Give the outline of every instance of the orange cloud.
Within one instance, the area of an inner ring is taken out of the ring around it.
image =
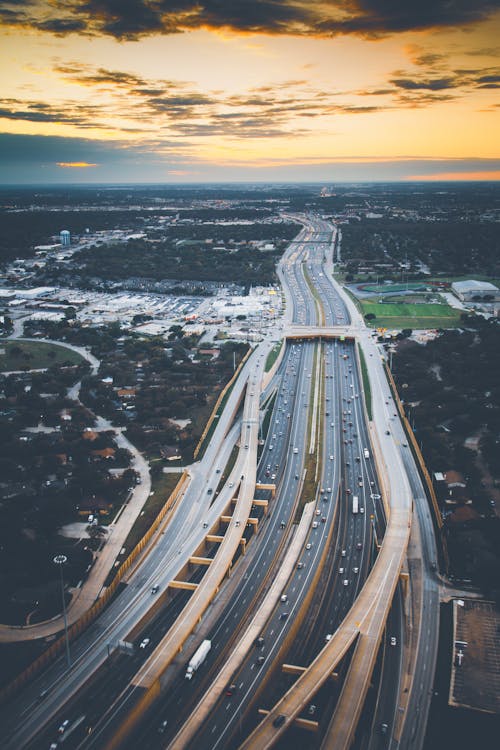
[[[57,166],[63,168],[84,168],[95,167],[100,166],[96,163],[80,162],[57,162]]]
[[[404,179],[408,181],[491,181],[496,181],[500,180],[500,170],[493,170],[491,171],[457,172],[446,172],[424,175],[414,175],[406,176]]]

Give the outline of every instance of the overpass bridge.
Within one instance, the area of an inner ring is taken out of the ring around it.
[[[226,518],[227,527],[224,535],[207,533],[207,537],[221,543],[216,554],[208,566],[201,586],[189,586],[181,581],[173,582],[174,587],[191,589],[193,594],[174,624],[130,682],[131,690],[134,695],[134,701],[114,735],[105,746],[106,750],[113,750],[121,745],[137,725],[146,710],[154,703],[162,690],[162,679],[168,667],[182,649],[184,644],[200,621],[219,589],[220,584],[232,566],[232,561],[241,543],[255,497],[258,438],[260,387],[246,390],[241,431],[242,438],[241,443],[249,446],[240,450],[232,473],[240,477],[239,491],[232,515]],[[263,376],[263,363],[257,363],[254,378]],[[235,499],[231,496],[229,504]]]
[[[285,340],[295,341],[316,340],[314,339],[325,340],[330,340],[334,339],[342,341],[356,341],[356,334],[353,326],[343,325],[329,327],[301,325],[290,325],[285,329],[284,334]]]

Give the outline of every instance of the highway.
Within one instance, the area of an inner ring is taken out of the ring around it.
[[[228,748],[243,740],[242,748],[270,748],[286,731],[292,745],[304,735],[293,722],[299,717],[319,723],[322,747],[339,749],[350,746],[360,717],[371,726],[370,748],[418,748],[422,746],[435,666],[439,609],[434,563],[437,558],[432,521],[423,488],[381,367],[379,351],[354,306],[330,276],[337,229],[323,219],[302,216],[304,227],[285,253],[278,269],[287,303],[282,332],[289,337],[280,366],[266,392],[276,396],[264,446],[259,449],[260,408],[265,359],[274,342],[268,337],[256,348],[241,372],[203,459],[192,467],[190,485],[155,547],[103,615],[72,645],[74,663],[68,671],[60,660],[23,692],[20,700],[3,711],[7,748],[42,748],[69,714],[72,721],[84,711],[93,732],[78,748],[152,747]],[[285,553],[296,535],[292,526],[304,485],[315,508],[300,549],[283,586],[280,600],[261,624],[262,644],[242,650],[228,696],[218,675],[238,645],[246,624],[257,616],[272,579],[278,580]],[[399,573],[405,562],[414,501],[418,524],[412,534],[409,565],[417,609],[411,644],[404,629]],[[209,532],[217,538],[200,553],[212,563],[193,572],[196,589],[167,600],[167,585],[180,575]],[[373,421],[368,428],[355,339],[365,352],[372,392]],[[205,665],[190,683],[184,679],[185,665],[204,637],[213,643]],[[413,681],[405,680],[406,704],[400,707],[404,642],[416,658]],[[380,682],[371,719],[363,713],[370,678],[382,645],[377,673]],[[334,696],[311,701],[337,668],[341,677]],[[221,474],[237,439],[241,446],[233,469],[215,498]],[[206,715],[202,703],[212,681],[220,685],[221,693]],[[133,657],[113,655],[119,641],[131,638],[136,648]],[[277,678],[285,661],[306,669],[297,677]],[[141,621],[154,602],[150,589],[159,586],[156,617]],[[174,739],[191,715],[201,720],[189,722],[189,740]],[[276,497],[255,488],[255,482],[276,484]],[[269,499],[268,513],[262,516],[253,499]],[[238,558],[233,584],[225,580],[227,568]],[[258,534],[254,535],[246,520],[258,517]],[[246,557],[240,557],[241,538],[248,541]],[[82,686],[100,669],[86,693]],[[257,708],[271,709],[263,721]],[[149,640],[142,652],[137,646],[146,636]],[[103,672],[106,663],[117,670]]]

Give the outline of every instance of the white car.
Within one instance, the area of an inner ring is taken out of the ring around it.
[[[140,648],[143,649],[147,648],[150,642],[150,638],[145,638],[141,641],[140,646]]]
[[[307,543],[306,546],[306,550],[310,550],[312,548],[312,544],[311,543]]]
[[[397,644],[396,636],[395,638],[393,635],[390,639],[390,645],[392,646],[396,646]]]

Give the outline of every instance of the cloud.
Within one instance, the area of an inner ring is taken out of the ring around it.
[[[452,78],[430,79],[419,79],[397,78],[390,81],[397,88],[409,90],[419,90],[440,91],[440,90],[453,88],[457,86],[457,82]]]
[[[100,166],[96,163],[80,162],[56,162],[56,166],[63,168],[87,168]]]
[[[29,28],[59,35],[75,33],[132,40],[155,34],[167,35],[200,29],[227,30],[239,33],[308,36],[322,37],[343,34],[351,34],[374,38],[407,31],[454,27],[466,27],[489,18],[498,8],[497,0],[420,0],[416,2],[397,0],[324,0],[318,3],[307,0],[160,0],[53,0],[49,3],[42,0],[6,1],[0,11],[0,20],[5,26]]]

